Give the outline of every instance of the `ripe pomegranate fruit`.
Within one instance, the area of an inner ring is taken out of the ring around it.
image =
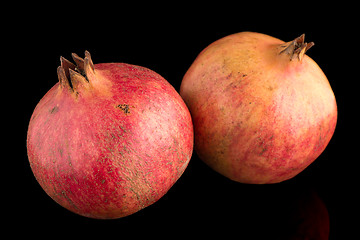
[[[337,107],[334,95],[326,76],[316,63],[304,53],[314,44],[304,42],[304,35],[286,43],[276,38],[263,34],[251,32],[242,32],[227,36],[211,44],[201,52],[186,73],[181,84],[180,93],[189,108],[193,119],[195,139],[195,149],[201,159],[212,168],[230,179],[244,183],[274,183],[283,181],[293,177],[303,170],[319,156],[328,144],[334,132],[337,119]]]
[[[61,57],[61,65],[58,69],[59,82],[42,98],[33,112],[28,129],[27,146],[30,165],[37,180],[48,195],[62,206],[76,213],[87,217],[104,219],[124,217],[146,207],[160,199],[181,176],[188,164],[192,154],[193,144],[193,127],[189,111],[178,93],[164,78],[147,68],[123,63],[111,63],[93,64],[89,52],[85,52],[85,59],[73,54],[76,65]]]

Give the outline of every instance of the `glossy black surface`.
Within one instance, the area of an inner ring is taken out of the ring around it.
[[[350,14],[340,19],[336,17],[342,7],[332,6],[326,10],[310,8],[303,11],[284,11],[286,7],[276,8],[261,14],[255,6],[249,8],[227,5],[209,10],[205,7],[188,5],[156,6],[113,6],[109,5],[93,6],[91,10],[82,6],[74,6],[69,3],[43,10],[37,9],[21,15],[25,20],[10,30],[14,46],[8,63],[11,68],[11,79],[5,82],[18,101],[7,113],[9,122],[17,124],[8,144],[11,149],[15,147],[9,159],[11,166],[2,170],[11,174],[3,184],[10,189],[3,192],[7,203],[2,207],[11,209],[8,224],[28,229],[28,235],[49,237],[73,235],[87,237],[97,234],[104,238],[123,238],[127,235],[158,238],[191,237],[219,237],[223,239],[321,239],[320,234],[329,234],[329,239],[351,239],[359,225],[358,176],[359,157],[353,153],[357,151],[359,126],[356,120],[359,101],[355,92],[359,78],[351,57],[357,54],[354,47],[355,35],[351,35],[347,28],[352,23]],[[60,63],[59,56],[70,59],[72,51],[82,56],[86,49],[91,52],[94,63],[109,62],[124,62],[148,67],[162,75],[178,90],[183,76],[200,51],[217,39],[240,31],[252,31],[265,33],[286,41],[292,40],[305,32],[307,41],[314,41],[315,45],[308,53],[320,66],[327,76],[336,96],[339,110],[338,124],[334,136],[323,154],[303,172],[291,180],[271,185],[250,185],[233,182],[211,170],[194,154],[185,173],[163,198],[151,206],[126,218],[114,220],[93,220],[76,215],[61,207],[48,197],[35,180],[28,163],[26,151],[26,133],[31,114],[39,100],[57,81],[56,68]],[[5,106],[12,99],[5,99]]]

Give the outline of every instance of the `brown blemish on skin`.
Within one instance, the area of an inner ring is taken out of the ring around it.
[[[118,108],[124,112],[126,114],[130,113],[130,106],[127,104],[120,104],[116,106]]]
[[[53,107],[53,108],[48,111],[52,114],[57,112],[58,111],[58,107],[56,106]]]
[[[230,79],[232,75],[232,73],[231,73],[227,75],[226,79]]]

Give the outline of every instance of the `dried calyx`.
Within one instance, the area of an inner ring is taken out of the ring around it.
[[[279,54],[286,54],[289,56],[290,60],[291,61],[295,59],[297,59],[300,61],[302,60],[303,56],[306,52],[308,50],[313,46],[314,46],[314,42],[312,42],[308,43],[304,42],[305,38],[305,34],[302,34],[301,36],[292,41],[285,43],[280,46],[281,50]]]
[[[92,61],[90,53],[87,51],[85,51],[85,57],[84,59],[80,57],[76,54],[72,52],[72,57],[75,63],[75,65],[66,59],[60,56],[61,65],[57,70],[59,80],[61,87],[69,89],[74,92],[78,92],[79,88],[84,85],[89,83],[90,76],[94,75],[95,71],[94,65]]]

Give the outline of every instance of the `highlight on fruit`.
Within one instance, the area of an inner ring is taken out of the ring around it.
[[[334,94],[327,78],[319,66],[306,53],[315,43],[306,43],[304,34],[292,41],[286,42],[268,35],[252,32],[241,32],[227,36],[212,43],[201,52],[194,61],[184,76],[181,84],[180,93],[187,105],[193,118],[195,141],[194,148],[201,159],[214,170],[231,179],[238,182],[259,184],[268,183],[278,183],[294,177],[306,168],[323,152],[333,135],[337,120],[337,106]]]
[[[143,67],[124,63],[108,63],[94,64],[89,53],[86,50],[84,59],[72,53],[75,64],[61,57],[61,64],[58,68],[58,81],[38,103],[30,119],[27,137],[27,150],[31,168],[37,180],[46,193],[60,205],[77,214],[91,218],[110,219],[128,216],[156,202],[168,191],[184,172],[191,158],[193,147],[193,125],[189,111],[179,94],[163,77],[151,70]]]

